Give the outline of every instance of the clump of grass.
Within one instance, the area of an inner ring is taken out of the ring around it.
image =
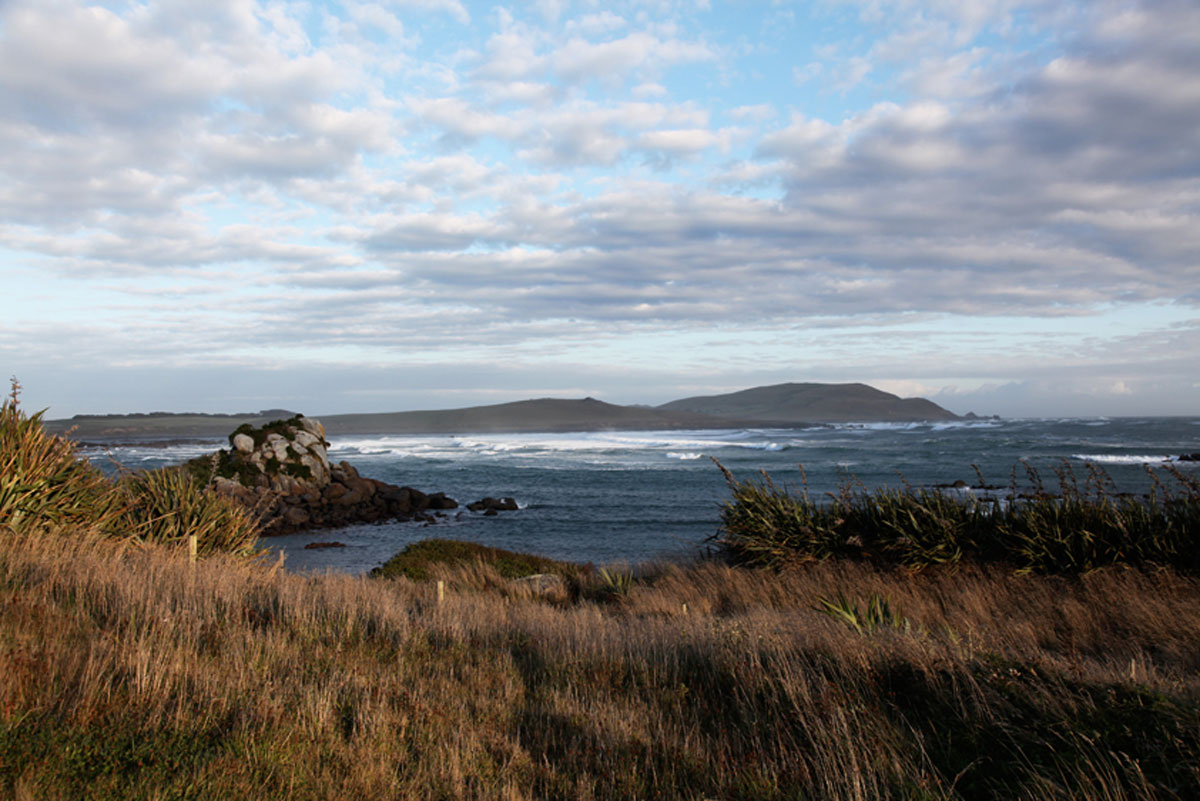
[[[1019,571],[1077,574],[1122,564],[1141,568],[1167,566],[1190,572],[1200,571],[1200,482],[1168,466],[1169,487],[1153,473],[1154,487],[1146,497],[1114,495],[1104,474],[1094,467],[1081,488],[1067,465],[1059,471],[1059,491],[1047,492],[1037,471],[1027,467],[1034,491],[1018,494],[1015,479],[1007,497],[978,497],[910,487],[870,491],[850,481],[822,500],[782,489],[764,472],[760,480],[739,481],[720,464],[733,496],[722,508],[722,527],[714,539],[722,550],[737,561],[760,566],[779,566],[790,562],[847,557],[917,569],[940,564],[957,564],[967,561],[1002,562]]]
[[[10,393],[0,408],[0,527],[18,531],[65,527],[75,527],[102,530],[110,527],[121,512],[120,499],[111,482],[98,470],[76,455],[73,443],[65,438],[47,434],[42,427],[42,412],[27,416],[19,405],[20,383],[13,377]]]
[[[871,595],[862,608],[854,601],[839,593],[835,598],[819,597],[817,610],[830,617],[846,624],[861,634],[867,634],[882,628],[890,628],[908,631],[911,627],[909,620],[893,607],[888,599],[877,594]]]
[[[0,410],[0,527],[17,534],[39,532],[89,532],[129,543],[184,543],[193,534],[197,536],[199,554],[206,555],[221,552],[245,556],[257,554],[258,523],[248,511],[234,501],[210,491],[187,469],[171,468],[125,474],[115,482],[77,455],[70,440],[45,433],[41,412],[28,417],[19,406],[19,383],[13,378],[11,392]]]
[[[121,478],[118,486],[126,500],[117,527],[127,537],[139,543],[183,544],[193,535],[197,537],[199,555],[220,553],[249,556],[259,553],[258,540],[261,526],[253,513],[237,501],[209,490],[188,471],[181,468],[166,468],[127,474]]]
[[[598,597],[610,599],[624,598],[629,595],[636,583],[635,572],[630,568],[618,566],[600,567],[596,574],[598,582],[595,591]]]

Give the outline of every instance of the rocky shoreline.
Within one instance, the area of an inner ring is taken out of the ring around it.
[[[314,419],[298,415],[286,420],[271,421],[257,428],[245,424],[229,435],[230,448],[188,461],[186,468],[217,491],[240,502],[258,516],[266,536],[389,521],[415,521],[432,524],[460,505],[442,492],[428,492],[364,477],[346,461],[331,465],[328,459],[324,425]],[[467,505],[470,511],[490,515],[518,508],[512,498],[497,499],[488,497]]]

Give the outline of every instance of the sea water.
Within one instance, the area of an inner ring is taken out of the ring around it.
[[[988,485],[1028,489],[1031,469],[1040,473],[1049,491],[1058,488],[1057,471],[1072,471],[1082,485],[1090,463],[1105,470],[1118,491],[1145,492],[1152,483],[1147,466],[1170,484],[1165,465],[1200,477],[1200,463],[1177,460],[1181,454],[1200,452],[1200,417],[1189,418],[1029,419],[907,424],[849,424],[804,428],[727,430],[331,437],[330,459],[350,461],[362,475],[430,492],[443,491],[463,504],[488,496],[515,498],[521,509],[489,517],[455,509],[434,525],[391,522],[267,538],[263,545],[284,555],[289,570],[367,572],[409,543],[429,537],[460,539],[558,558],[598,564],[691,558],[703,551],[719,528],[721,506],[731,494],[714,458],[740,479],[755,478],[764,470],[779,484],[819,499],[849,483],[859,488],[949,486],[960,480],[977,486],[976,466]],[[160,445],[150,442],[83,452],[95,461],[139,469],[178,463],[226,444],[215,440]],[[306,550],[305,545],[333,541],[345,547]]]

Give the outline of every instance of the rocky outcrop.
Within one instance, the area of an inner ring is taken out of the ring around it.
[[[218,491],[239,501],[259,514],[266,535],[390,520],[434,522],[439,511],[457,508],[458,503],[441,492],[429,493],[361,476],[349,462],[329,463],[324,429],[319,421],[298,415],[286,420],[273,421],[259,428],[243,425],[229,436],[230,448],[192,461],[188,466]]]
[[[519,507],[515,500],[510,497],[499,499],[490,496],[467,505],[468,510],[475,512],[481,512],[486,516],[495,516],[501,511],[516,511]]]

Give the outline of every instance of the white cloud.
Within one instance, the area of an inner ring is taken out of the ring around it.
[[[1017,4],[877,2],[861,10],[888,32],[821,51],[820,76],[850,75],[843,88],[879,92],[879,103],[824,120],[806,107],[789,63],[778,71],[790,94],[772,100],[724,80],[751,72],[736,60],[747,53],[694,26],[690,4],[644,7],[501,9],[477,23],[459,2],[360,3],[324,9],[246,2],[139,5],[123,13],[61,0],[39,5],[11,0],[0,14],[0,257],[73,292],[104,284],[98,317],[129,314],[165,333],[155,342],[83,326],[49,337],[43,354],[87,338],[89,359],[122,350],[127,361],[148,365],[171,354],[198,362],[261,348],[287,362],[302,348],[344,347],[361,360],[438,347],[567,350],[608,336],[653,337],[756,325],[771,347],[755,357],[772,370],[801,333],[833,354],[813,370],[870,369],[879,379],[935,389],[946,374],[936,332],[905,345],[896,319],[1093,316],[1129,304],[1200,304],[1200,11],[1183,2],[1146,2],[1106,13],[1034,3],[1029,15],[1065,14],[1075,28],[1030,44],[1035,54],[1004,49]],[[1074,349],[1050,366],[1108,394],[1121,381],[1135,399],[1195,367],[1194,331],[1131,343],[1100,335],[1097,345],[1050,337],[1038,345]],[[972,359],[986,362],[994,380],[1038,399],[1061,379],[1031,372],[1038,346],[1007,358],[981,334],[949,361],[977,392],[987,377],[967,374]],[[864,342],[881,331],[900,331],[878,363]],[[859,340],[846,334],[863,319],[879,321]]]

